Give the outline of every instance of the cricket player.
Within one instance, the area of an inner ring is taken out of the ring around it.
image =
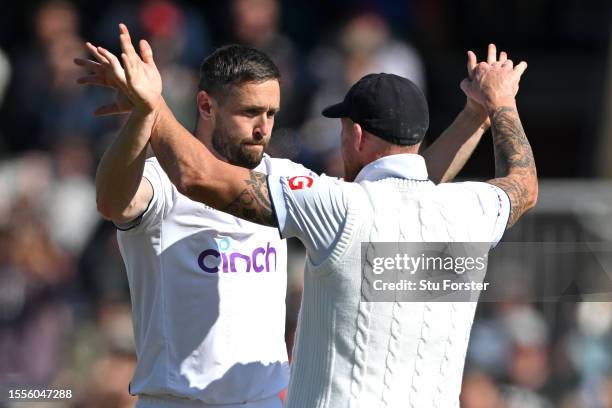
[[[181,170],[183,160],[193,164],[203,151],[211,155],[203,158],[224,164],[232,171],[237,168],[250,177],[246,182],[256,188],[237,195],[231,187],[222,198],[206,203],[193,199],[191,185],[182,184],[168,166],[165,173],[156,158],[145,160],[145,151],[161,105],[161,80],[147,42],[140,42],[142,61],[133,49],[126,26],[121,26],[124,71],[119,60],[105,49],[87,45],[97,61],[77,60],[78,64],[93,72],[78,82],[114,87],[121,92],[116,102],[99,110],[98,115],[131,111],[130,117],[100,163],[96,178],[99,211],[119,227],[118,238],[130,285],[138,363],[130,388],[131,393],[139,395],[138,407],[176,406],[277,407],[281,404],[277,393],[287,386],[288,376],[284,334],[286,269],[286,247],[269,215],[251,211],[243,204],[264,202],[269,196],[263,186],[264,174],[316,176],[302,166],[286,160],[270,158],[262,152],[269,140],[279,103],[279,71],[264,54],[246,47],[232,46],[219,49],[203,62],[197,102],[199,115],[193,149],[184,156],[171,158]],[[488,124],[476,100],[469,100],[469,104],[452,125],[427,152],[434,153],[432,170],[439,181],[451,178],[464,164]],[[222,173],[206,173],[206,183],[214,183],[223,191],[226,180]],[[161,157],[166,157],[164,145],[159,145]]]

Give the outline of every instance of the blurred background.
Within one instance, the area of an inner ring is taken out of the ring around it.
[[[426,140],[429,144],[449,125],[466,101],[458,85],[465,75],[466,50],[472,49],[482,58],[490,41],[509,52],[512,60],[529,62],[518,97],[522,119],[531,142],[542,181],[539,205],[506,236],[505,241],[612,242],[612,97],[611,2],[603,0],[517,0],[504,2],[452,0],[290,1],[268,0],[194,1],[26,1],[4,6],[0,18],[0,384],[29,384],[71,388],[76,395],[66,407],[131,407],[135,401],[126,392],[135,362],[127,282],[112,225],[97,216],[93,178],[97,162],[125,118],[93,118],[94,108],[113,99],[111,91],[76,86],[75,80],[80,74],[72,58],[85,55],[85,39],[117,52],[117,22],[126,22],[135,37],[150,40],[163,78],[165,98],[186,128],[193,129],[199,63],[213,48],[232,42],[246,43],[267,52],[282,70],[282,103],[269,153],[301,162],[315,171],[340,176],[339,123],[319,116],[323,106],[340,100],[350,85],[368,72],[391,72],[410,78],[422,88],[428,97],[432,123]],[[544,303],[518,295],[503,302],[479,304],[468,353],[462,397],[462,407],[612,407],[612,304],[570,292],[570,297]],[[290,349],[300,299],[304,253],[299,243],[292,241],[289,268],[287,338]],[[487,133],[459,179],[485,179],[494,175],[492,144]]]

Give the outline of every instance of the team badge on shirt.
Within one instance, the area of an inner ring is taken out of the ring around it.
[[[313,184],[314,181],[312,177],[306,176],[296,176],[288,179],[288,184],[291,190],[300,190],[306,188],[310,188]]]

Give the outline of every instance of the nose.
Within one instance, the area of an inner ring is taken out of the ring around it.
[[[254,130],[254,138],[258,141],[262,140],[267,135],[270,133],[272,125],[272,120],[266,115],[268,114],[264,114],[259,117],[259,119]]]

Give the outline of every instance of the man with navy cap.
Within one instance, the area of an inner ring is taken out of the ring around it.
[[[304,291],[291,372],[287,407],[393,407],[458,406],[465,353],[475,309],[475,302],[373,302],[362,294],[362,264],[373,262],[368,252],[362,258],[362,243],[390,242],[498,242],[506,228],[514,224],[523,213],[536,204],[538,182],[532,153],[518,115],[515,98],[526,63],[515,66],[501,54],[498,61],[494,47],[486,63],[477,64],[472,77],[461,82],[463,91],[485,107],[491,120],[496,159],[496,178],[484,183],[473,182],[435,185],[428,177],[424,159],[417,153],[428,126],[428,112],[424,96],[410,80],[387,74],[368,75],[356,83],[343,101],[326,109],[323,114],[342,120],[341,143],[346,178],[267,175],[219,160],[176,121],[160,94],[153,91],[134,51],[128,48],[125,65],[127,85],[138,108],[153,114],[154,130],[150,142],[162,167],[183,196],[241,218],[279,229],[283,237],[298,237],[307,249]]]

